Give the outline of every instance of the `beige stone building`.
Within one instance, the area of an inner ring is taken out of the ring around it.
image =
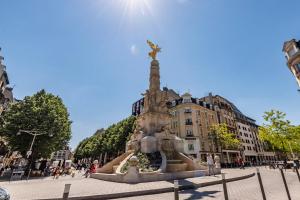
[[[206,154],[209,153],[218,154],[222,158],[221,162],[226,166],[236,165],[238,158],[242,157],[248,163],[259,163],[271,160],[274,160],[274,153],[265,151],[265,146],[258,138],[258,126],[254,120],[244,115],[233,103],[221,96],[209,94],[208,96],[200,98],[193,98],[191,94],[187,93],[180,96],[172,90],[164,88],[164,90],[168,95],[168,106],[171,117],[172,115],[170,124],[172,132],[184,140],[184,152],[189,155],[202,160],[206,160]],[[236,149],[221,149],[221,148],[212,137],[211,130],[211,126],[214,124],[219,124],[221,123],[225,123],[231,133],[234,133],[241,143],[240,147]],[[142,99],[133,104],[133,115],[138,115],[143,109],[144,103],[144,99]]]
[[[287,60],[287,65],[288,67],[295,77],[299,87],[300,87],[300,41],[295,41],[297,40],[293,39],[292,40],[285,42],[283,46],[283,51]]]
[[[223,123],[227,124],[229,131],[236,134],[236,136],[241,142],[241,146],[237,149],[226,149],[222,150],[223,154],[223,163],[231,164],[236,162],[239,157],[243,157],[244,161],[251,163],[259,163],[274,160],[275,156],[274,152],[269,152],[265,151],[265,145],[258,138],[258,126],[255,120],[252,119],[243,114],[233,103],[223,97],[217,95],[213,96],[211,93],[207,96],[202,98],[204,100],[214,105],[216,113],[217,113],[218,123]]]
[[[206,153],[212,152],[217,153],[219,152],[219,148],[215,146],[211,139],[209,137],[210,129],[212,125],[217,123],[217,116],[212,105],[191,96],[190,94],[186,93],[180,97],[182,98],[171,101],[169,107],[172,115],[171,126],[172,131],[179,137],[184,139],[184,152],[196,158],[202,158],[202,160],[206,160]]]
[[[204,101],[205,101],[213,105],[214,105],[216,114],[217,116],[217,123],[225,123],[227,126],[228,130],[232,133],[237,134],[237,126],[235,118],[235,113],[239,111],[233,103],[221,96],[217,95],[213,96],[211,93],[207,96],[200,99]],[[241,154],[241,149],[222,149],[222,154],[221,158],[223,159],[222,162],[226,164],[230,163],[235,163],[240,156]]]

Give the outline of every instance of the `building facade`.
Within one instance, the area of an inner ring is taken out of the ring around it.
[[[222,123],[226,124],[229,132],[232,133],[237,134],[238,130],[237,131],[237,126],[235,118],[235,114],[236,112],[240,112],[235,105],[228,100],[223,97],[218,95],[214,95],[214,97],[211,92],[209,95],[202,98],[200,99],[207,102],[208,102],[214,106],[215,107],[215,111],[217,115],[217,123],[221,124]],[[229,164],[237,162],[238,158],[242,155],[241,154],[242,149],[222,149],[222,154],[221,159],[222,157],[222,163]]]
[[[191,94],[187,93],[180,96],[172,90],[165,88],[164,91],[171,94],[169,98],[168,106],[171,116],[170,128],[171,126],[171,132],[184,140],[184,153],[202,160],[206,160],[206,154],[209,153],[220,155],[222,164],[229,165],[236,164],[239,158],[242,157],[245,162],[254,164],[257,163],[274,160],[276,154],[264,150],[265,145],[258,138],[258,126],[254,120],[246,116],[231,102],[222,96],[209,94],[210,95],[200,98],[193,98]],[[211,128],[214,124],[220,124],[222,123],[226,124],[229,132],[233,133],[241,142],[240,148],[232,149],[222,149],[220,144],[216,143],[215,138],[212,137]],[[144,99],[141,99],[132,105],[132,115],[138,115],[143,111]]]
[[[218,123],[225,123],[227,126],[229,131],[235,134],[237,139],[239,139],[242,145],[237,149],[226,149],[222,150],[223,156],[223,163],[235,163],[239,157],[243,157],[243,160],[249,163],[259,163],[274,160],[275,158],[275,152],[264,151],[267,149],[265,144],[259,140],[258,135],[258,130],[259,126],[257,125],[255,120],[250,118],[245,115],[231,102],[225,98],[218,95],[214,95],[213,96],[211,92],[208,96],[201,98],[204,100],[212,103],[215,108],[217,115],[218,119]]]
[[[297,82],[299,87],[300,87],[300,41],[295,41],[297,40],[293,39],[292,40],[285,42],[283,46],[283,51],[287,60],[287,65],[289,69],[293,74],[296,79]]]
[[[217,123],[217,118],[216,113],[212,105],[192,97],[188,92],[181,96],[181,97],[170,102],[169,106],[172,117],[171,122],[171,131],[184,140],[184,152],[194,157],[200,159],[205,160],[207,153],[215,152],[216,154],[219,153],[219,149],[210,138],[210,129],[212,125]]]

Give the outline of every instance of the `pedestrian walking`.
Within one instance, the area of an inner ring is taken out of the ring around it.
[[[239,160],[240,169],[245,169],[244,165],[245,165],[244,161],[242,157],[240,157]]]
[[[209,175],[210,177],[212,173],[215,177],[214,168],[214,161],[211,155],[212,154],[207,154],[207,163],[209,171]]]

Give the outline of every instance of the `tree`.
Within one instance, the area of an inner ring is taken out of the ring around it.
[[[44,135],[37,136],[33,148],[32,156],[36,158],[45,157],[43,158],[49,157],[52,152],[59,150],[67,144],[71,137],[71,123],[68,112],[61,98],[52,94],[48,93],[43,89],[32,96],[25,97],[23,101],[16,102],[10,105],[8,110],[5,111],[2,117],[2,123],[1,132],[4,137],[13,151],[20,151],[24,157],[29,148],[33,138],[33,136],[25,133],[18,135],[17,133],[21,130],[35,131],[49,133]]]
[[[105,130],[100,129],[94,134],[92,136],[81,141],[75,150],[74,157],[77,159],[93,157],[96,158],[102,153],[107,153],[111,155],[116,156],[120,152],[125,151],[126,142],[130,136],[133,131],[135,127],[134,123],[136,119],[134,116],[131,116],[117,123],[110,126]]]
[[[232,149],[239,147],[241,143],[240,142],[236,137],[234,133],[230,133],[225,123],[220,123],[222,124],[215,124],[211,127],[211,131],[210,135],[211,139],[215,141],[215,143],[219,143],[221,146],[221,148],[234,148]]]
[[[300,148],[300,126],[294,126],[290,124],[290,121],[285,119],[286,115],[286,114],[280,111],[276,110],[272,110],[264,113],[266,114],[263,116],[264,120],[268,123],[262,125],[259,129],[259,138],[264,142],[268,142],[273,148],[273,150],[279,151],[285,153],[292,151],[290,152],[296,151],[294,152],[299,152]]]

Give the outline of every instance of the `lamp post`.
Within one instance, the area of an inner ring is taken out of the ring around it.
[[[51,138],[53,135],[52,133],[48,133],[44,131],[38,130],[31,130],[33,131],[27,130],[19,130],[17,134],[17,135],[21,135],[22,133],[26,133],[32,135],[33,137],[29,150],[27,152],[27,158],[28,160],[31,154],[32,154],[32,150],[35,140],[37,136],[44,135],[48,134]],[[27,177],[27,181],[30,175],[31,171],[31,169],[32,161],[30,161],[29,168],[28,176]]]
[[[289,146],[292,156],[293,160],[295,160],[295,155],[291,146],[290,141],[288,141]]]

